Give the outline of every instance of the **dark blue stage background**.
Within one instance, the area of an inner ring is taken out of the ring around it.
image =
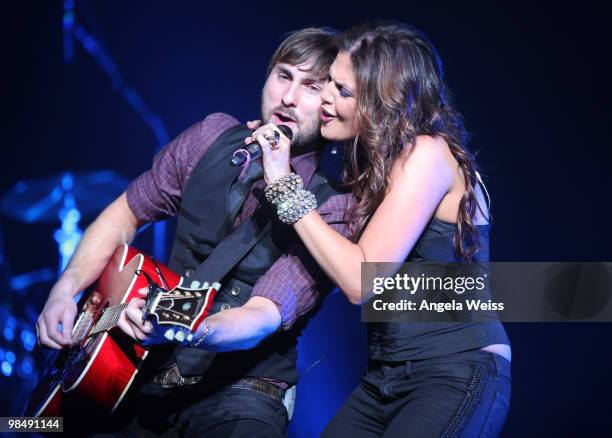
[[[112,57],[125,82],[134,88],[163,123],[171,138],[211,112],[227,112],[242,120],[257,118],[267,62],[285,32],[311,25],[344,28],[368,18],[392,18],[414,24],[427,32],[442,54],[448,81],[471,134],[493,201],[492,255],[498,261],[612,261],[609,226],[612,180],[609,163],[610,91],[610,16],[603,7],[583,1],[566,6],[510,2],[319,2],[246,3],[216,2],[76,1],[76,19]],[[75,42],[73,64],[65,64],[62,37],[63,5],[62,1],[14,2],[2,6],[2,61],[0,90],[3,107],[1,196],[19,181],[70,171],[112,169],[131,180],[149,167],[159,140],[116,89],[99,64]],[[513,346],[513,402],[503,436],[600,436],[612,433],[610,366],[611,324],[514,324],[506,324]],[[0,322],[0,363],[0,416],[16,414],[35,376],[28,334],[51,284],[45,280],[14,291],[8,280],[22,273],[57,267],[58,257],[53,234],[59,223],[23,223],[4,215],[0,217]],[[295,416],[290,428],[291,437],[316,437],[359,379],[366,363],[365,336],[357,311],[339,294],[330,296],[300,341],[299,369],[302,373],[320,358],[320,363],[301,376]],[[151,227],[139,236],[136,245],[150,252],[153,236]],[[80,221],[83,228],[92,219]]]

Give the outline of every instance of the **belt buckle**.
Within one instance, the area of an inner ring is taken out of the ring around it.
[[[181,375],[177,365],[175,365],[168,369],[157,375],[155,379],[156,383],[160,384],[163,389],[172,389],[178,387],[189,386],[193,385],[198,382],[202,378],[198,376],[185,378]]]
[[[163,372],[161,376],[161,380],[160,384],[163,389],[171,389],[181,385],[182,376],[178,372],[177,367],[173,366]]]

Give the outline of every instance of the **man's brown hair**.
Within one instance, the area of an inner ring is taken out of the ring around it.
[[[267,74],[269,75],[273,68],[279,63],[284,63],[292,65],[299,65],[313,60],[312,71],[313,73],[322,77],[327,76],[328,71],[335,58],[337,51],[335,47],[333,38],[336,32],[328,28],[307,28],[290,33],[276,50],[269,64]]]

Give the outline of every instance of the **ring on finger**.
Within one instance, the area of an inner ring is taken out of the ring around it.
[[[270,143],[270,146],[272,150],[276,150],[279,148],[280,134],[278,131],[274,130],[272,132],[274,133],[270,134],[265,134],[263,135],[266,140]]]

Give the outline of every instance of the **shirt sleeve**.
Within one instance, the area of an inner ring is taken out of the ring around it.
[[[126,192],[128,205],[139,220],[143,222],[148,222],[162,220],[177,214],[180,204],[183,191],[191,173],[202,157],[222,133],[228,129],[239,124],[235,118],[223,113],[213,113],[183,132],[156,154],[151,169],[145,172],[130,183]]]
[[[295,322],[297,318],[311,310],[334,285],[310,254],[306,247],[301,242],[290,246],[286,254],[280,257],[258,281],[254,287],[251,296],[261,296],[269,299],[276,304],[280,312],[282,328],[287,331]],[[351,205],[352,196],[347,194],[332,196],[317,210],[326,223],[347,239],[351,235],[346,218],[346,213]]]

